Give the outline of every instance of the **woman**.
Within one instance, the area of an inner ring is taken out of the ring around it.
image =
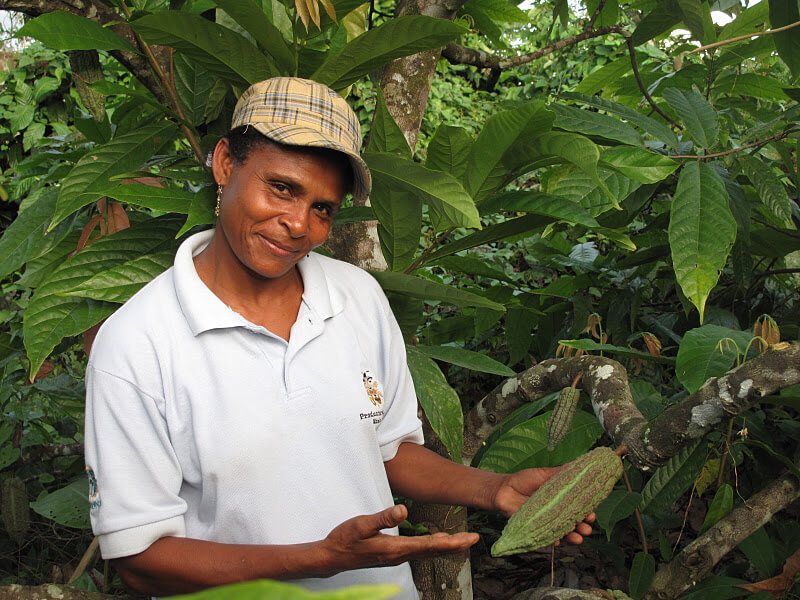
[[[237,581],[266,578],[290,580],[311,589],[330,589],[358,583],[397,583],[403,589],[398,598],[417,598],[406,560],[465,550],[478,540],[474,533],[412,537],[397,536],[397,526],[408,515],[404,506],[393,506],[393,493],[415,499],[495,509],[509,515],[555,470],[542,468],[504,476],[454,464],[425,449],[401,334],[378,283],[358,268],[311,252],[325,240],[346,192],[364,198],[370,190],[370,173],[361,158],[358,121],[343,99],[324,86],[295,78],[276,78],[251,86],[237,104],[231,131],[215,148],[212,167],[219,191],[217,228],[190,237],[179,247],[174,266],[141,290],[102,327],[94,346],[87,373],[87,470],[93,483],[92,521],[104,558],[114,558],[123,580],[137,592],[159,595],[179,593]],[[568,537],[576,543],[592,529],[584,523]]]

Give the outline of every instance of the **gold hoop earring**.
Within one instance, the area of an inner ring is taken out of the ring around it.
[[[218,186],[216,198],[216,204],[214,212],[215,216],[220,216],[221,199],[223,187],[220,183]]]

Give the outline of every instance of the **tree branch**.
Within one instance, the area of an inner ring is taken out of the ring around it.
[[[668,116],[655,102],[647,90],[641,76],[635,54],[635,48],[632,36],[628,35],[626,37],[626,42],[629,52],[632,67],[636,81],[642,93],[647,101],[655,111],[673,126],[680,130],[682,129],[682,126],[677,123]]]
[[[670,158],[679,159],[705,160],[717,158],[739,152],[751,148],[763,145],[772,141],[776,141],[787,137],[796,131],[798,128],[790,128],[783,131],[759,140],[752,142],[740,147],[717,153],[701,155],[671,155]]]
[[[447,44],[441,55],[447,59],[452,64],[465,64],[482,68],[498,69],[502,70],[526,64],[562,49],[585,40],[622,31],[623,25],[614,25],[586,31],[558,41],[537,51],[512,57],[504,57],[486,52],[467,48],[454,43]]]
[[[795,27],[800,26],[800,21],[795,22],[775,29],[762,31],[736,37],[701,46],[686,53],[686,54],[690,54],[702,51],[745,40],[764,35],[768,35],[784,31]]]

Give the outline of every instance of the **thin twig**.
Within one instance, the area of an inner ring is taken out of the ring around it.
[[[640,510],[637,507],[634,511],[635,519],[636,517],[638,531],[642,545],[643,554],[649,554],[648,544],[644,528]],[[633,491],[630,481],[626,472],[623,469],[623,474],[622,474],[624,482],[629,493]]]
[[[792,233],[771,224],[756,217],[751,217],[751,220],[781,233],[788,236],[793,238],[800,239],[800,234]]]
[[[404,272],[404,273],[409,274],[424,264],[426,259],[438,246],[456,227],[451,227],[436,237],[436,238]]]
[[[655,111],[677,129],[682,130],[682,126],[677,123],[673,120],[661,109],[657,105],[647,90],[640,73],[635,55],[635,48],[632,36],[628,35],[625,37],[629,52],[632,68],[639,88],[647,101]]]
[[[763,145],[772,141],[776,141],[787,137],[799,129],[797,128],[792,128],[772,135],[766,138],[760,139],[740,147],[717,153],[701,155],[670,155],[670,158],[681,159],[706,160],[721,157],[740,152],[747,149]]]
[[[605,6],[606,0],[600,0],[599,4],[591,17],[589,22],[583,31],[587,31],[592,30],[596,21],[599,17],[601,12]]]
[[[684,530],[685,532],[686,525],[696,489],[696,485],[693,485],[691,490],[689,499],[688,504],[685,511],[684,518],[679,534],[672,551],[674,555],[674,553],[677,549],[681,540]]]
[[[685,53],[690,54],[745,40],[755,37],[777,33],[799,26],[800,26],[800,21],[798,21],[788,25],[773,29],[739,36],[702,46]]]

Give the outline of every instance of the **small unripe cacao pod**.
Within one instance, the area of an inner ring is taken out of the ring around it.
[[[2,513],[5,529],[13,541],[20,545],[25,541],[25,536],[29,527],[29,503],[25,483],[17,477],[5,478],[0,485],[0,509]]]
[[[609,447],[597,447],[569,463],[549,479],[529,497],[519,510],[511,516],[500,537],[491,548],[491,556],[500,556],[530,551],[546,546],[560,539],[570,532],[610,494],[623,471],[621,458]]]
[[[580,400],[580,390],[570,387],[565,387],[560,393],[553,411],[548,422],[547,436],[548,438],[548,450],[551,451],[562,441],[570,429]]]

